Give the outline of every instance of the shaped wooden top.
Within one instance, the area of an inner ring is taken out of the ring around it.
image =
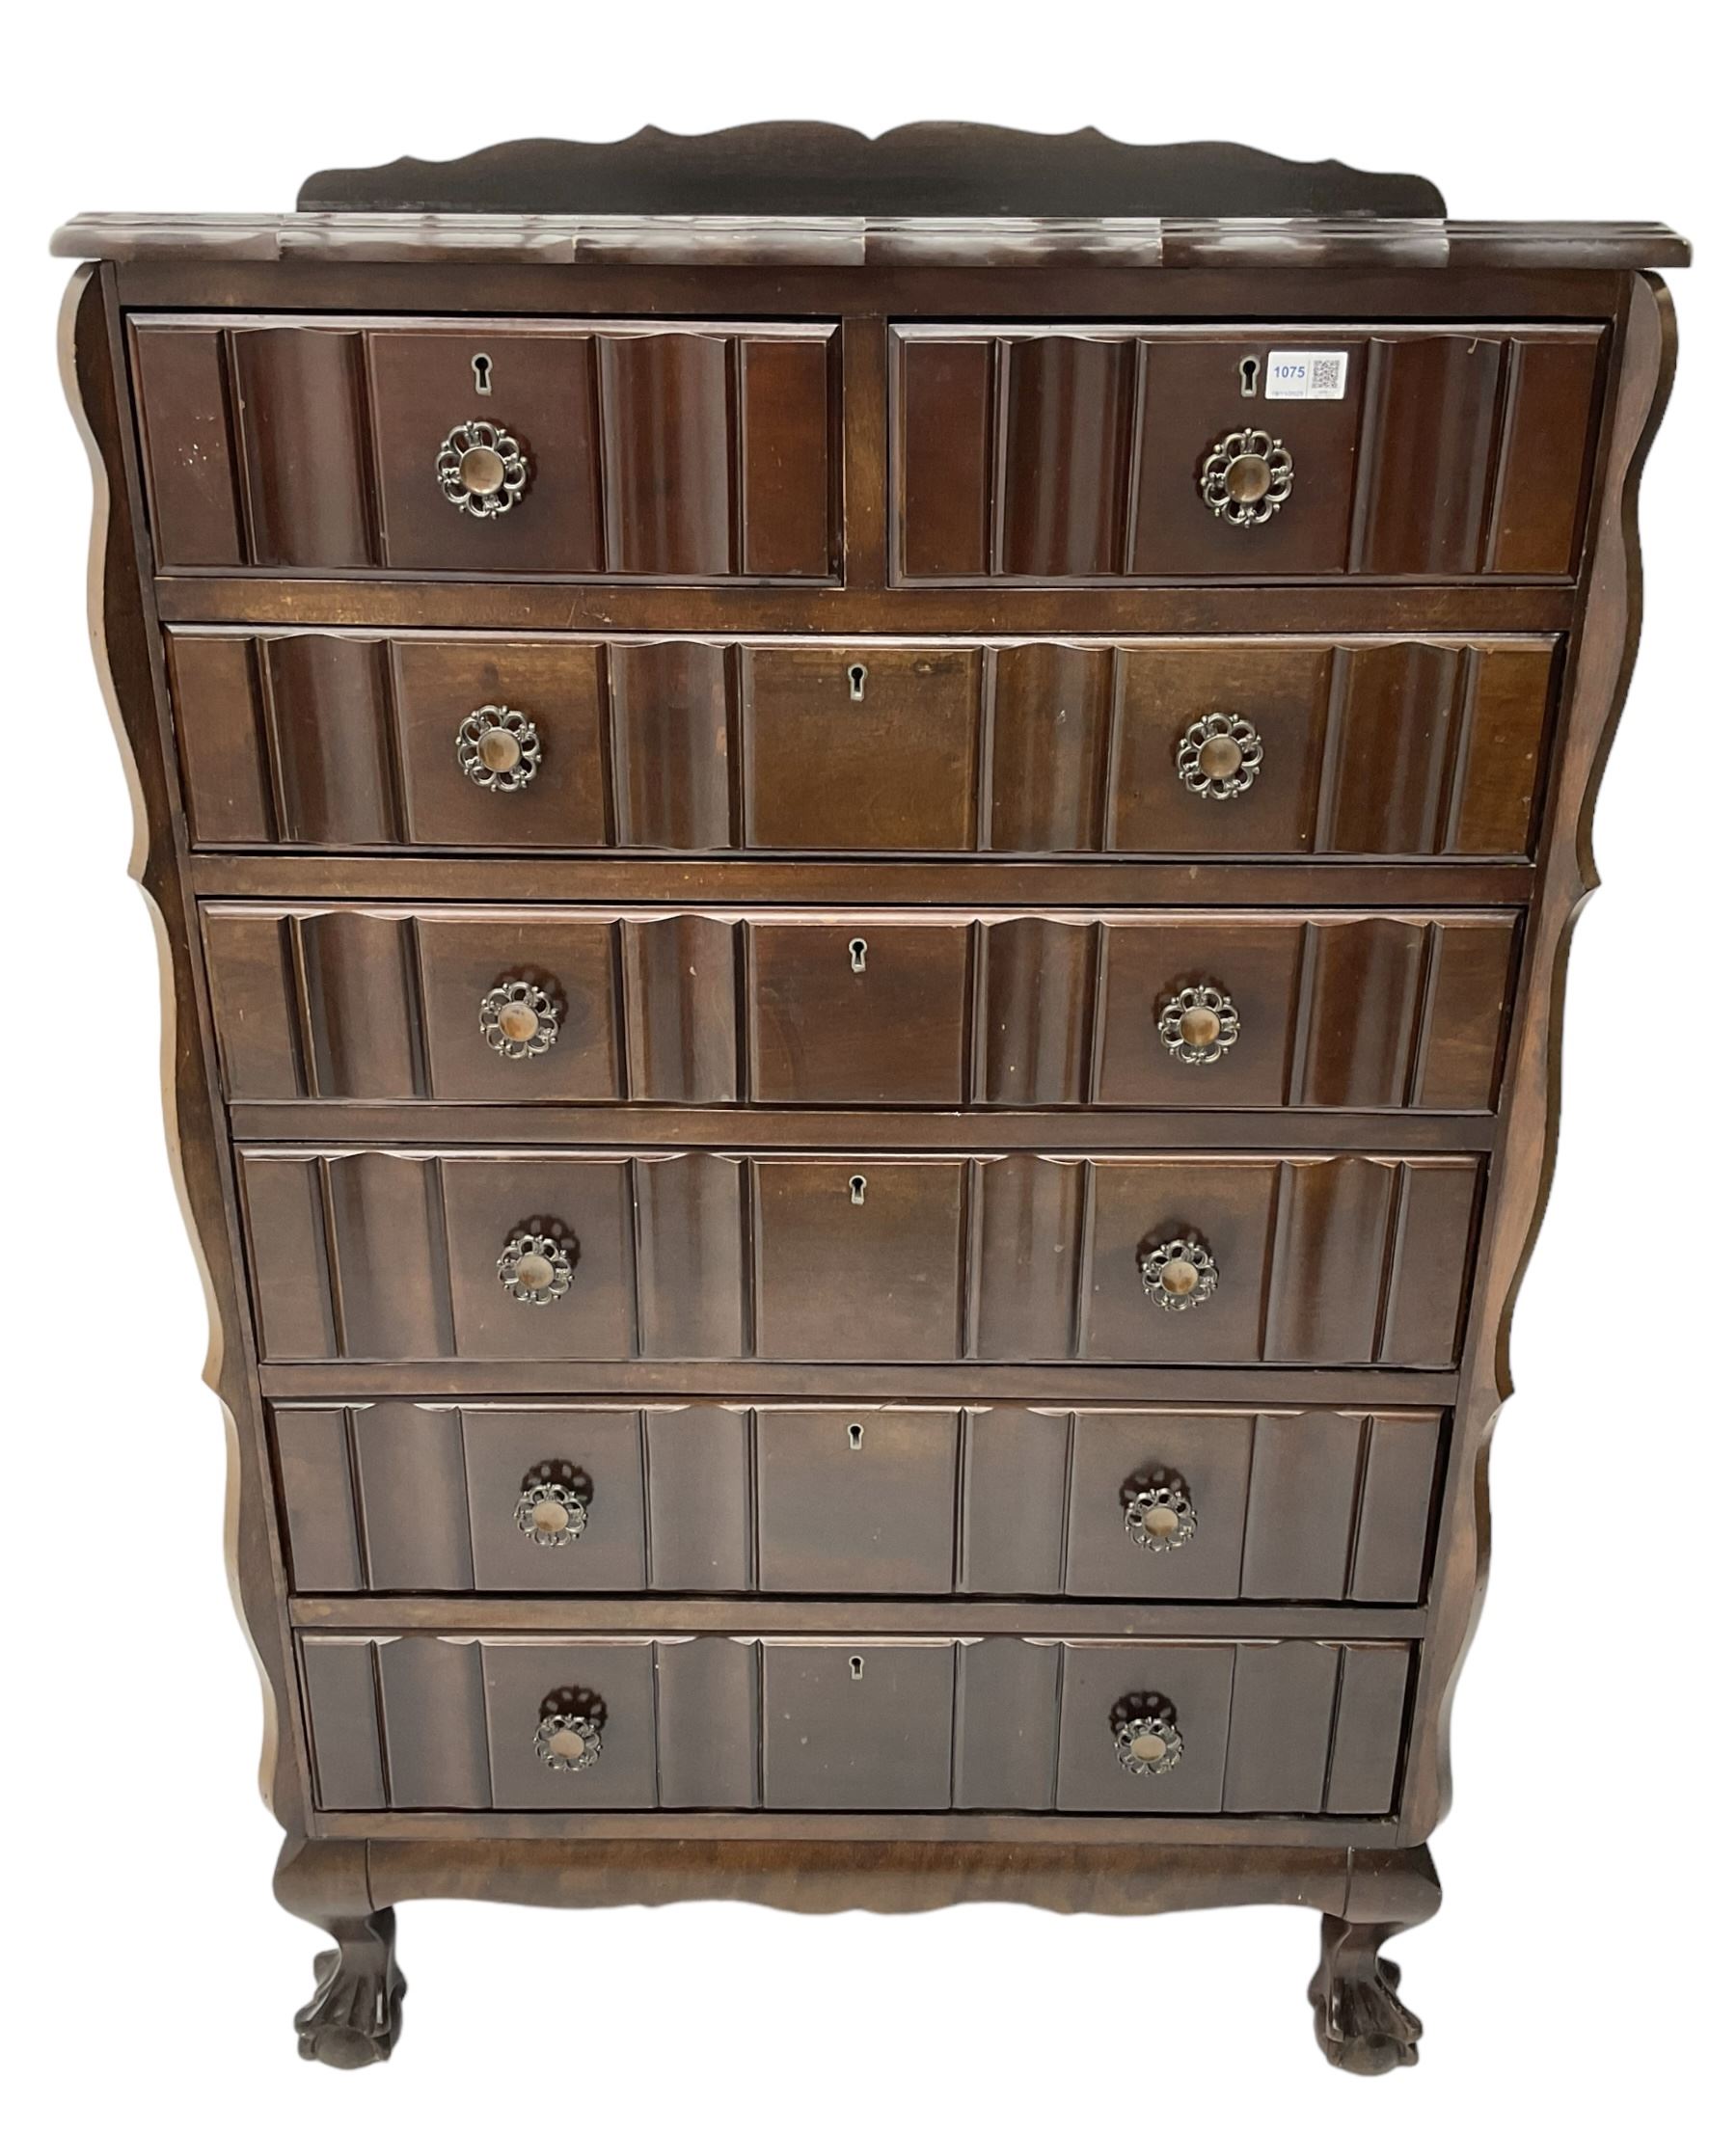
[[[1452,223],[1435,186],[1415,175],[1365,173],[1337,162],[1300,163],[1233,144],[1141,145],[1119,142],[1092,129],[1056,137],[975,124],[925,122],[871,138],[840,125],[780,122],[686,137],[649,128],[616,143],[521,141],[443,163],[408,158],[376,168],[318,173],[304,184],[293,215],[82,214],[55,234],[54,253],[76,258],[141,258],[524,261],[553,264],[992,265],[1101,263],[1135,267],[1353,265],[1640,268],[1687,264],[1688,246],[1665,226],[1648,223]]]

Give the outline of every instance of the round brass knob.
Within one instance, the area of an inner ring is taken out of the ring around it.
[[[1217,986],[1206,983],[1184,986],[1159,1006],[1157,1021],[1159,1039],[1171,1056],[1189,1066],[1214,1065],[1236,1040],[1239,1031],[1239,1015],[1230,996]]]
[[[1280,440],[1261,430],[1249,428],[1230,433],[1211,447],[1203,464],[1200,479],[1201,496],[1209,510],[1232,526],[1246,527],[1266,523],[1291,494],[1294,461]]]
[[[1180,1483],[1155,1483],[1140,1491],[1128,1502],[1126,1509],[1126,1526],[1128,1536],[1137,1546],[1159,1553],[1184,1547],[1197,1530],[1197,1518],[1189,1499]]]
[[[602,1731],[600,1723],[590,1717],[569,1713],[557,1713],[545,1717],[537,1728],[532,1744],[539,1759],[551,1769],[563,1771],[587,1769],[599,1762],[602,1746]]]
[[[1126,1719],[1113,1729],[1117,1758],[1125,1770],[1137,1777],[1161,1775],[1177,1768],[1185,1748],[1180,1729],[1169,1719],[1155,1715],[1144,1715]]]
[[[497,1263],[499,1280],[514,1301],[542,1306],[560,1299],[571,1286],[573,1273],[572,1258],[567,1248],[542,1232],[527,1231],[509,1239]]]
[[[458,475],[463,488],[474,496],[492,496],[503,487],[506,472],[506,462],[498,450],[486,446],[474,446],[463,451],[459,461]]]
[[[1179,1237],[1159,1243],[1141,1253],[1140,1264],[1147,1296],[1162,1310],[1179,1310],[1191,1309],[1207,1302],[1217,1287],[1219,1276],[1216,1264],[1203,1244]]]
[[[485,420],[462,421],[451,430],[437,454],[435,469],[442,495],[467,515],[484,519],[498,516],[512,508],[524,496],[529,477],[529,465],[517,441],[501,427]]]
[[[461,767],[470,781],[493,791],[516,791],[533,780],[540,761],[540,738],[533,722],[523,714],[503,706],[486,705],[472,713],[459,726],[455,739]]]
[[[1245,718],[1223,713],[1210,713],[1187,727],[1180,738],[1177,758],[1178,775],[1192,794],[1220,800],[1229,799],[1250,789],[1263,761],[1263,745],[1257,730]]]
[[[491,1047],[507,1059],[522,1060],[545,1054],[556,1042],[559,1027],[558,1013],[548,993],[529,980],[502,981],[482,997],[479,1013],[479,1030]]]
[[[563,1547],[579,1541],[588,1523],[588,1507],[579,1493],[556,1481],[538,1481],[527,1485],[518,1500],[515,1517],[519,1530],[539,1548]]]

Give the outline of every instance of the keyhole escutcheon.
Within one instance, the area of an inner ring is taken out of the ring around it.
[[[850,1204],[859,1206],[864,1204],[867,1191],[867,1178],[861,1175],[854,1175],[849,1180]]]
[[[863,1677],[865,1669],[865,1663],[861,1656],[851,1656],[849,1662],[850,1673],[852,1681],[860,1681]]]
[[[1246,398],[1257,397],[1260,369],[1260,358],[1251,355],[1242,359],[1239,365],[1241,396]]]
[[[864,1433],[862,1423],[853,1422],[847,1426],[847,1439],[850,1450],[858,1450],[862,1448]]]
[[[486,353],[477,353],[472,360],[475,390],[478,395],[489,397],[492,393],[492,360]]]
[[[847,670],[851,702],[860,702],[864,701],[867,677],[867,667],[859,662],[850,664]]]
[[[863,937],[852,938],[848,945],[851,971],[858,975],[865,973],[868,944]]]

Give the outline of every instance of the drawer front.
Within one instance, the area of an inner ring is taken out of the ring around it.
[[[834,1363],[994,1360],[1451,1366],[1483,1176],[1480,1157],[761,1157],[724,1152],[443,1154],[247,1148],[239,1161],[261,1354],[270,1361],[335,1359],[549,1361],[758,1358]]]
[[[1067,642],[650,640],[172,631],[168,639],[175,714],[193,837],[199,846],[880,853],[1093,852],[1212,857],[1522,856],[1530,852],[1558,664],[1557,639],[1221,639]],[[525,720],[518,761],[496,772],[480,762],[475,718],[488,706]]]
[[[893,328],[891,397],[896,577],[914,581],[1020,581],[1041,583],[1210,577],[1366,575],[1385,578],[1571,577],[1577,568],[1598,397],[1603,331],[1596,326],[1318,328],[1252,323],[1245,331],[1105,325],[1028,328],[933,323]]]
[[[664,1640],[448,1638],[423,1634],[381,1638],[305,1634],[298,1640],[318,1800],[324,1811],[721,1809],[1385,1816],[1393,1807],[1413,1648],[1397,1643],[955,1640],[701,1637]]]
[[[822,1595],[972,1594],[1410,1605],[1423,1596],[1443,1421],[1439,1412],[986,1406],[477,1403],[386,1401],[349,1405],[276,1404],[271,1420],[292,1582],[300,1593],[608,1593],[636,1591]]]
[[[1486,1113],[1496,1102],[1518,931],[1515,913],[1060,914],[794,912],[764,919],[728,911],[294,907],[205,905],[203,931],[226,1092],[231,1099],[800,1106],[1327,1108]]]
[[[493,319],[397,321],[140,316],[131,340],[153,542],[162,567],[357,574],[390,572],[823,581],[834,576],[840,546],[835,324],[710,324],[634,321],[549,324]]]

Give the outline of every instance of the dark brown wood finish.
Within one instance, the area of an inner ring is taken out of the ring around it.
[[[311,908],[207,904],[202,915],[226,1092],[231,1102],[770,1106],[1323,1109],[1486,1113],[1496,1101],[1517,932],[1513,912],[1274,915],[909,914],[827,909],[746,918],[729,910],[613,912],[555,906]]]
[[[518,639],[321,633],[258,635],[175,630],[169,639],[176,724],[196,847],[570,851],[577,850],[777,852],[1186,855],[1202,859],[1431,856],[1496,861],[1529,856],[1560,652],[1552,636],[1461,640],[1007,641]],[[460,761],[459,729],[487,703],[517,711],[534,726],[539,753],[532,778],[506,790],[476,784]],[[1250,721],[1262,754],[1247,789],[1223,801],[1184,785],[1177,765],[1195,722],[1215,716]]]
[[[340,1407],[276,1404],[271,1416],[290,1576],[298,1595],[708,1593],[1021,1595],[1409,1606],[1424,1595],[1443,1418],[1435,1411],[1151,1409],[666,1403],[657,1407],[386,1401]],[[556,1525],[536,1526],[537,1493],[555,1506]]]
[[[298,2025],[304,2055],[349,2066],[388,2056],[400,2021],[391,1904],[420,1894],[582,1904],[701,1895],[905,1909],[987,1897],[1136,1913],[1215,1902],[1306,1902],[1325,1916],[1316,2031],[1335,2065],[1372,2073],[1417,2057],[1382,1941],[1439,1901],[1423,1842],[1446,1806],[1446,1712],[1484,1576],[1487,1437],[1506,1384],[1505,1325],[1547,1182],[1565,938],[1592,875],[1587,824],[1638,635],[1634,491],[1673,360],[1668,297],[1636,269],[1687,257],[1652,227],[1453,225],[1427,185],[1249,155],[921,127],[874,145],[836,129],[768,129],[695,143],[524,144],[460,164],[323,177],[294,218],[82,218],[56,249],[88,257],[67,308],[67,376],[98,473],[94,604],[116,719],[140,797],[140,875],[161,919],[182,1192],[214,1301],[213,1382],[231,1423],[231,1555],[268,1688],[267,1794],[287,1833],[278,1893],[336,1940]],[[1234,527],[1202,495],[1211,446],[1245,427],[1281,439],[1291,485],[1267,522]],[[454,509],[434,456],[456,423],[524,446],[524,500],[491,517]],[[487,705],[532,721],[531,778],[490,791],[458,729]],[[1190,791],[1189,729],[1214,716],[1259,757],[1242,792]],[[1157,1246],[1206,1270],[1200,1301],[1157,1310]],[[485,1025],[534,991],[526,1057]],[[1285,351],[1304,364],[1315,397],[1268,396]]]

